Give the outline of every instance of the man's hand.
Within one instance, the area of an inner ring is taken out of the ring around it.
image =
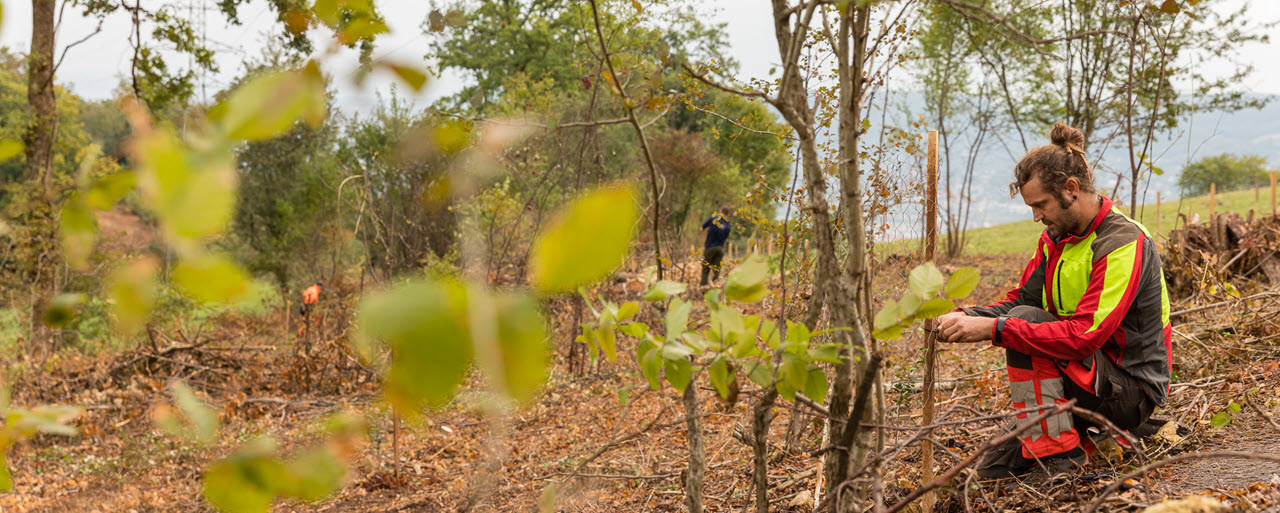
[[[959,343],[978,342],[990,340],[996,322],[996,318],[972,317],[960,312],[952,312],[937,318],[938,326],[938,341],[950,343]]]

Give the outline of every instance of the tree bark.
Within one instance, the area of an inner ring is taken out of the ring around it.
[[[703,485],[706,467],[705,456],[705,446],[700,418],[701,418],[700,407],[697,396],[697,386],[696,379],[691,379],[682,396],[687,430],[686,434],[689,453],[689,463],[685,474],[684,485],[687,509],[688,513],[702,513]]]
[[[51,201],[50,195],[53,155],[53,145],[58,123],[54,83],[55,12],[56,2],[52,0],[33,0],[32,5],[33,20],[31,49],[28,58],[28,102],[33,116],[24,137],[28,180],[37,183],[43,202],[47,204]]]
[[[753,480],[755,491],[756,513],[769,513],[768,486],[767,478],[768,432],[772,417],[771,412],[778,395],[776,387],[765,391],[760,400],[753,406],[752,423]]]

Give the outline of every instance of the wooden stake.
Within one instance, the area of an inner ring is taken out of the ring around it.
[[[1216,188],[1216,184],[1211,184],[1210,193],[1208,215],[1211,225],[1214,216]]]
[[[925,262],[934,262],[937,242],[937,194],[938,158],[938,132],[931,129],[928,133],[927,173],[927,187],[925,199]],[[935,397],[936,323],[934,319],[926,319],[924,324],[926,348],[924,377],[923,382],[923,411],[921,425],[929,425],[933,423],[935,406]],[[921,460],[922,472],[921,483],[928,483],[934,479],[933,460],[933,447],[928,443],[922,444],[922,456]],[[921,507],[924,512],[932,512],[936,503],[936,496],[931,492],[922,497]],[[925,301],[931,298],[920,298]]]
[[[1271,197],[1271,204],[1273,217],[1277,215],[1277,205],[1276,182],[1276,171],[1270,171]]]
[[[394,480],[397,486],[400,484],[400,468],[399,429],[400,419],[398,413],[393,411],[393,455],[394,463],[393,472]]]
[[[1156,232],[1155,230],[1157,248],[1159,251],[1159,241],[1163,234],[1161,226],[1162,225],[1161,210],[1161,195],[1160,191],[1157,191],[1156,220]]]

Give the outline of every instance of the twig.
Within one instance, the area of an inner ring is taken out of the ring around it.
[[[1051,416],[1069,411],[1075,406],[1076,400],[1072,399],[1067,402],[1043,413],[1023,424],[1016,429],[996,438],[990,440],[963,460],[946,471],[932,481],[914,490],[900,501],[887,509],[885,513],[893,513],[904,508],[921,496],[930,491],[946,484],[961,471],[966,468],[988,451],[1018,437],[1025,432]]]
[[[1244,402],[1262,416],[1275,430],[1280,431],[1280,424],[1253,402],[1251,398],[1251,395],[1246,393],[1243,397]]]
[[[1280,463],[1280,455],[1254,453],[1250,452],[1230,451],[1207,451],[1209,452],[1186,453],[1181,454],[1147,464],[1133,471],[1118,477],[1094,499],[1092,503],[1085,509],[1085,513],[1094,513],[1109,494],[1114,492],[1128,480],[1158,468],[1174,463],[1187,460],[1202,459],[1237,458],[1243,459],[1269,461]]]

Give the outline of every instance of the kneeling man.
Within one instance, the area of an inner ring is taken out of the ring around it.
[[[1003,301],[984,307],[967,307],[939,318],[939,341],[956,343],[988,341],[1005,349],[1013,409],[1041,408],[1041,412],[1074,398],[1080,407],[1098,412],[1122,429],[1133,430],[1146,421],[1155,407],[1163,404],[1167,396],[1172,359],[1169,301],[1156,244],[1144,227],[1114,208],[1112,201],[1095,193],[1092,173],[1083,151],[1083,135],[1077,130],[1059,122],[1050,133],[1052,144],[1034,148],[1018,162],[1010,189],[1032,209],[1034,220],[1045,225],[1035,254],[1022,273],[1019,287],[1009,292]],[[1052,473],[1075,470],[1089,461],[1080,443],[1090,422],[1063,412],[1037,422],[1019,440],[984,455],[977,465],[978,476],[987,479],[1016,476],[1038,468],[1037,459]],[[1020,424],[1039,415],[1017,414]]]

